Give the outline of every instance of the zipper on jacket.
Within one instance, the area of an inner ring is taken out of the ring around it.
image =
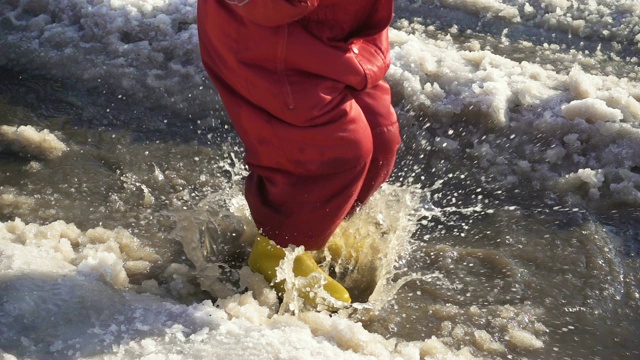
[[[282,26],[281,42],[280,47],[278,50],[277,68],[278,74],[286,105],[289,109],[293,109],[294,105],[293,98],[291,90],[286,74],[285,58],[286,52],[286,48],[288,40],[288,23]]]

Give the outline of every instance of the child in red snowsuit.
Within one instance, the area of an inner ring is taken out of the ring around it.
[[[203,64],[219,93],[234,127],[245,146],[245,159],[250,171],[245,187],[245,195],[253,218],[262,236],[275,242],[279,247],[304,246],[306,250],[316,250],[323,247],[342,220],[357,206],[365,202],[388,178],[393,167],[400,138],[396,115],[391,104],[390,89],[384,78],[390,64],[388,30],[393,14],[393,0],[198,0],[198,26]]]

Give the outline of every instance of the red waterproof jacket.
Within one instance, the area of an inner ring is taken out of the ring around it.
[[[304,245],[309,249],[321,248],[355,202],[364,202],[389,177],[399,142],[397,119],[390,103],[390,91],[383,79],[390,65],[388,30],[393,14],[393,0],[198,0],[198,23],[202,61],[221,97],[235,129],[245,145],[247,163],[251,173],[248,177],[245,192],[254,220],[262,233],[280,245]]]
[[[230,84],[259,104],[263,103],[264,91],[273,91],[274,84],[279,84],[288,108],[295,106],[293,93],[298,90],[288,79],[286,75],[311,76],[325,77],[361,90],[382,80],[390,65],[388,34],[387,30],[393,15],[393,0],[247,0],[228,1],[222,0],[200,0],[198,26],[216,30],[201,32],[200,41],[207,43],[218,50],[213,58],[205,56],[204,63],[229,74],[226,78],[235,77]],[[228,3],[239,3],[235,7]]]

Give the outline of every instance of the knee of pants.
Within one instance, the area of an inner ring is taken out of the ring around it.
[[[398,123],[390,126],[382,127],[372,130],[373,143],[374,147],[372,157],[375,159],[395,159],[399,147],[401,143],[401,137]]]
[[[334,172],[347,171],[363,164],[369,164],[375,152],[376,141],[370,125],[367,120],[365,115],[356,102],[352,100],[345,104],[343,108],[334,114],[338,120],[329,125],[322,136],[326,137],[327,147],[333,148],[327,152],[337,160],[337,165]]]
[[[356,103],[351,101],[332,111],[323,114],[322,125],[310,126],[298,126],[282,121],[272,121],[271,126],[273,137],[268,149],[259,152],[264,154],[266,150],[271,150],[270,162],[259,165],[282,169],[301,176],[322,176],[347,172],[353,169],[369,163],[373,155],[375,143],[371,129],[363,113]]]
[[[376,151],[375,144],[376,146],[376,141],[372,132],[367,123],[363,120],[358,127],[359,129],[353,133],[354,135],[345,140],[349,150],[345,150],[350,158],[351,167],[357,167],[364,163],[368,164],[375,155]]]

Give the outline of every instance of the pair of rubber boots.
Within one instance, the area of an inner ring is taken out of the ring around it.
[[[251,269],[255,272],[264,276],[265,280],[271,284],[279,294],[284,294],[284,281],[273,283],[276,276],[276,270],[280,263],[285,257],[285,250],[261,235],[258,235],[250,254],[248,262]],[[293,272],[296,277],[306,277],[317,272],[321,274],[325,277],[326,282],[323,286],[324,290],[335,299],[349,304],[351,300],[348,290],[344,288],[341,284],[327,274],[321,269],[313,258],[310,253],[304,252],[295,258],[293,266]]]

